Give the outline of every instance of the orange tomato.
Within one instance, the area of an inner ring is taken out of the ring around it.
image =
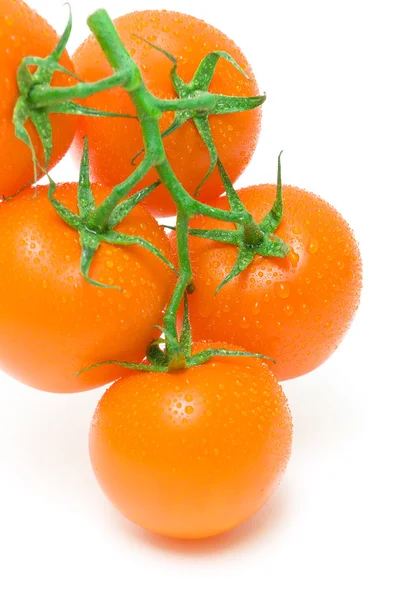
[[[139,66],[146,84],[152,93],[161,98],[176,98],[170,77],[172,63],[166,56],[133,35],[137,34],[174,55],[178,61],[178,73],[186,83],[191,80],[202,59],[209,53],[216,50],[223,50],[229,53],[253,80],[248,80],[231,65],[222,59],[218,63],[210,88],[210,92],[240,96],[253,96],[259,93],[248,63],[238,47],[225,35],[210,25],[193,17],[175,12],[154,10],[135,12],[116,19],[115,24],[121,38],[129,53]],[[105,118],[99,123],[84,117],[80,119],[76,145],[81,155],[83,136],[88,136],[92,174],[95,180],[111,185],[117,184],[129,176],[134,168],[131,163],[132,159],[144,147],[140,126],[136,120]],[[259,132],[261,112],[257,109],[241,113],[211,116],[209,120],[219,155],[231,179],[235,181],[247,165],[254,151]],[[208,151],[193,124],[190,120],[165,139],[166,154],[178,178],[189,193],[193,193],[208,171],[210,162]],[[73,59],[76,71],[80,77],[86,81],[100,80],[112,74],[112,70],[97,41],[91,35],[74,54]],[[85,101],[86,105],[97,109],[135,114],[135,110],[127,93],[119,88],[97,94]],[[146,207],[156,216],[168,216],[176,213],[176,209],[165,188],[161,186],[144,201]],[[205,201],[212,196],[219,196],[224,190],[217,168],[201,190],[199,198]],[[165,130],[172,122],[174,114],[165,112],[160,122],[161,129]],[[152,183],[156,178],[153,169],[144,180],[145,185]]]
[[[29,56],[46,57],[54,50],[59,38],[50,25],[32,9],[20,0],[0,0],[0,76],[1,84],[0,107],[0,146],[2,155],[0,161],[0,196],[8,197],[13,195],[31,182],[34,176],[31,150],[15,136],[12,120],[14,107],[19,95],[16,77],[17,69],[23,58]],[[75,134],[77,120],[74,116],[52,114],[50,118],[53,131],[53,152],[49,167],[53,167],[66,153]],[[42,165],[44,161],[42,145],[32,123],[27,123],[27,129],[34,145],[39,160]],[[62,73],[55,73],[52,84],[56,86],[67,86],[76,83],[72,78]],[[69,70],[73,70],[73,65],[65,51],[60,63]]]
[[[292,251],[287,259],[257,257],[245,271],[229,283],[215,297],[215,290],[232,268],[237,256],[237,249],[233,246],[192,237],[190,243],[195,292],[189,296],[194,339],[224,340],[241,346],[252,352],[258,352],[273,357],[278,363],[270,367],[279,380],[289,379],[306,373],[316,368],[334,352],[351,324],[359,303],[362,280],[362,266],[358,246],[351,230],[337,210],[313,194],[291,186],[283,186],[284,219],[275,233],[292,247]],[[275,185],[260,185],[239,190],[238,194],[258,223],[272,206],[276,191]],[[193,228],[233,229],[232,225],[207,218],[196,217],[190,222]],[[221,199],[221,205],[225,205],[226,200]]]
[[[177,538],[201,538],[221,533],[245,521],[263,506],[275,489],[286,467],[291,451],[292,428],[290,412],[282,389],[269,369],[261,360],[254,358],[223,358],[217,357],[200,366],[171,373],[134,373],[114,383],[106,392],[97,407],[90,430],[90,455],[95,474],[104,492],[120,512],[133,522],[156,533]],[[210,344],[196,344],[194,352],[204,349]]]
[[[72,392],[93,388],[116,379],[127,372],[115,366],[103,366],[75,377],[76,372],[99,361],[110,359],[141,361],[155,332],[153,326],[161,321],[163,309],[172,291],[175,277],[167,265],[148,251],[137,246],[118,246],[102,243],[95,255],[90,272],[91,278],[104,283],[121,287],[123,291],[99,288],[86,282],[80,272],[81,247],[78,233],[67,225],[54,210],[47,197],[47,187],[39,187],[35,199],[31,188],[18,195],[17,199],[2,206],[0,225],[0,279],[2,283],[0,298],[0,367],[14,377],[31,386],[52,392]],[[161,250],[166,256],[170,256],[170,245],[163,230],[144,208],[137,206],[115,230],[143,237]],[[55,197],[72,211],[77,212],[77,184],[58,185]],[[111,190],[95,183],[92,188],[97,203],[103,200]]]

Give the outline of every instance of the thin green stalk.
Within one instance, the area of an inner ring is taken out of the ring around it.
[[[164,328],[172,335],[175,340],[178,340],[176,322],[177,314],[185,292],[192,278],[192,272],[189,254],[189,218],[183,210],[178,208],[176,230],[176,236],[178,256],[178,265],[179,277],[172,296],[168,305],[164,318]],[[169,344],[167,337],[166,343],[168,355]]]
[[[212,94],[208,92],[203,92],[199,95],[191,98],[164,100],[158,100],[158,105],[162,111],[174,111],[174,112],[182,110],[197,110],[201,111],[206,110],[212,110],[216,105],[216,101]]]
[[[50,106],[65,100],[78,99],[84,99],[98,92],[114,88],[117,86],[123,86],[128,80],[128,74],[121,71],[101,81],[92,83],[79,83],[70,87],[53,87],[50,85],[37,85],[33,87],[29,94],[29,100],[35,108]]]

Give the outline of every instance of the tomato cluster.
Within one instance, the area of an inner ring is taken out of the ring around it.
[[[90,455],[95,474],[106,495],[127,518],[148,529],[167,536],[187,538],[210,536],[232,528],[252,516],[273,493],[286,467],[291,452],[292,426],[287,400],[278,381],[309,373],[327,359],[340,343],[356,313],[361,289],[361,258],[353,233],[338,211],[314,194],[280,183],[280,165],[277,185],[265,184],[234,191],[232,185],[245,168],[254,152],[260,127],[261,97],[246,59],[238,47],[219,30],[193,17],[168,11],[142,11],[120,17],[112,24],[104,10],[88,19],[93,32],[70,59],[64,50],[58,61],[44,62],[59,41],[51,27],[21,0],[0,0],[0,63],[2,86],[0,109],[0,146],[6,153],[0,164],[0,280],[0,367],[24,383],[46,391],[79,392],[114,381],[97,406],[90,430]],[[46,175],[73,144],[81,165],[80,182],[34,186],[33,158]],[[154,217],[178,214],[176,231],[168,235]],[[43,65],[54,70],[47,86],[34,84]],[[15,112],[22,94],[27,112],[21,123]],[[22,78],[20,63],[35,56]]]

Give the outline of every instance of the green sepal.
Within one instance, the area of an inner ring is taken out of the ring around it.
[[[177,61],[175,57],[167,51],[160,47],[154,44],[145,38],[139,35],[134,32],[132,32],[132,36],[137,38],[144,42],[148,45],[154,49],[155,49],[161,53],[169,59],[173,64],[177,64]]]
[[[274,203],[270,211],[263,219],[260,224],[260,227],[264,233],[271,233],[275,231],[281,223],[283,216],[283,203],[282,190],[281,167],[281,158],[282,150],[278,157],[277,183],[276,190],[276,198]]]
[[[29,102],[29,94],[33,87],[38,84],[43,85],[50,84],[55,70],[64,51],[70,35],[72,26],[72,18],[71,9],[69,6],[69,15],[66,27],[55,48],[52,52],[46,59],[42,59],[36,64],[37,68],[33,75],[29,72],[27,59],[23,60],[17,71],[17,82],[21,96],[17,99],[13,114],[13,121],[16,137],[28,145],[31,151],[34,168],[34,183],[36,183],[38,176],[38,166],[45,173],[52,153],[52,129],[47,110],[32,108]],[[25,127],[25,123],[29,118],[36,129],[43,146],[45,161],[44,168],[40,165],[31,139]]]
[[[248,111],[262,105],[266,101],[266,96],[264,95],[252,97],[242,97],[228,96],[213,94],[213,98],[217,101],[213,109],[211,114],[216,115],[231,114],[231,113]]]
[[[214,170],[216,166],[218,159],[218,154],[214,142],[210,126],[207,117],[194,117],[193,120],[196,127],[203,141],[208,149],[210,161],[209,169],[197,187],[194,193],[194,198],[198,195],[202,186],[208,179]]]
[[[105,226],[96,230],[91,226],[92,218],[98,208],[95,203],[90,183],[90,170],[88,141],[85,136],[80,168],[77,201],[79,214],[74,213],[55,198],[56,184],[47,173],[49,184],[48,197],[59,216],[72,228],[79,232],[82,250],[81,257],[81,272],[87,282],[102,288],[115,289],[122,291],[120,287],[101,283],[92,279],[89,274],[90,269],[93,258],[101,242],[105,242],[115,245],[139,245],[152,253],[176,273],[175,267],[162,253],[158,248],[143,238],[114,231],[113,227],[122,222],[135,205],[159,185],[159,182],[154,183],[120,204],[113,210]],[[109,196],[103,201],[107,202]]]
[[[81,257],[81,272],[87,283],[105,289],[114,289],[122,292],[121,287],[102,283],[93,279],[89,275],[89,271],[95,254],[100,244],[100,239],[98,235],[84,229],[79,232],[82,250]]]
[[[246,73],[228,53],[224,51],[215,51],[208,54],[201,62],[195,73],[195,74],[189,86],[193,90],[198,90],[200,89],[204,90],[208,89],[215,71],[218,61],[222,58],[234,66],[246,79],[250,80],[249,76]]]
[[[15,106],[13,114],[13,121],[15,136],[27,145],[30,149],[33,162],[34,178],[33,183],[36,184],[38,177],[38,162],[34,146],[30,136],[25,126],[25,122],[29,119],[29,111],[26,100],[22,97],[19,97]]]
[[[144,248],[153,254],[168,266],[172,270],[176,273],[177,272],[174,266],[162,253],[158,248],[146,240],[140,237],[136,236],[129,235],[111,230],[100,234],[99,235],[102,241],[116,245],[136,245],[140,246]]]
[[[214,292],[216,296],[222,288],[233,279],[241,273],[252,263],[255,253],[243,246],[239,246],[237,259],[231,271],[219,285]]]
[[[51,157],[53,149],[52,134],[52,128],[50,120],[47,109],[39,109],[30,113],[30,119],[35,128],[37,132],[44,151],[44,168],[41,169],[45,172],[49,164]]]
[[[52,205],[58,214],[67,225],[76,230],[80,230],[83,224],[82,220],[80,216],[71,211],[60,202],[54,197],[54,193],[56,190],[57,185],[51,178],[48,174],[47,176],[49,181],[48,193],[48,197]]]
[[[290,246],[273,233],[281,222],[283,215],[283,209],[280,153],[278,157],[278,167],[276,199],[271,210],[258,225],[251,219],[248,224],[243,225],[236,222],[236,230],[202,229],[189,229],[189,234],[196,237],[234,245],[238,247],[238,256],[233,268],[217,288],[215,294],[219,292],[223,287],[246,269],[256,256],[285,258],[290,251]],[[230,206],[231,212],[249,214],[236,191],[222,163],[219,159],[217,162],[220,174]]]
[[[218,159],[218,167],[221,178],[223,183],[230,207],[232,211],[247,211],[239,196],[234,188],[232,183],[221,161]]]
[[[209,348],[191,356],[187,361],[187,367],[195,367],[205,363],[215,357],[245,357],[256,358],[270,361],[275,364],[277,363],[273,358],[259,353],[255,353],[222,349],[214,348]]]
[[[89,160],[88,139],[85,135],[84,140],[84,146],[80,166],[78,189],[78,207],[80,216],[84,219],[87,219],[92,213],[96,207],[90,183],[89,169]]]
[[[125,201],[124,201],[117,206],[112,213],[108,223],[108,226],[112,229],[117,225],[123,221],[123,220],[133,209],[137,205],[154,190],[160,185],[161,181],[156,181],[156,182],[139,191],[131,196]]]
[[[84,368],[77,372],[75,376],[77,377],[82,374],[100,366],[109,365],[114,365],[122,367],[131,370],[139,371],[144,372],[167,372],[169,368],[161,366],[148,365],[144,363],[137,363],[122,361],[112,360],[108,360],[99,362]]]
[[[25,56],[21,62],[19,68],[24,67],[33,66],[40,67],[44,65],[48,62],[48,58],[44,58],[31,56]],[[55,64],[53,67],[55,72],[60,72],[69,76],[82,83],[84,82],[77,74],[70,70],[59,64]],[[31,78],[31,84],[27,89],[28,93],[30,89],[32,84],[32,77],[28,69],[27,70]],[[21,89],[20,81],[17,76],[20,91]],[[21,73],[21,77],[25,77],[25,74]]]
[[[68,101],[59,102],[53,105],[48,106],[47,110],[50,115],[52,113],[61,114],[78,115],[96,117],[105,117],[120,118],[133,119],[137,120],[138,116],[125,113],[121,113],[98,110],[76,103],[72,100],[66,100]]]

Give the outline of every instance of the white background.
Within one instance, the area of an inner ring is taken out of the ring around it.
[[[260,87],[267,92],[262,137],[255,157],[240,184],[275,181],[277,153],[283,148],[283,182],[312,190],[336,206],[353,226],[361,245],[365,281],[361,307],[351,332],[333,358],[316,372],[284,385],[293,413],[295,431],[293,454],[285,480],[271,502],[251,521],[228,534],[203,542],[170,541],[151,535],[128,523],[111,507],[98,488],[89,464],[87,449],[88,426],[101,391],[61,397],[33,391],[0,374],[0,545],[1,557],[0,597],[6,600],[37,598],[44,600],[152,598],[182,599],[223,598],[323,599],[400,598],[398,569],[400,525],[399,469],[400,447],[399,337],[400,205],[398,172],[400,165],[399,37],[394,2],[283,0],[265,3],[248,0],[241,5],[218,0],[153,0],[151,7],[180,10],[203,18],[221,29],[239,44],[253,66]],[[85,17],[102,4],[101,0],[71,0],[74,18],[71,52],[87,34]],[[61,32],[67,10],[56,0],[29,0],[31,4]],[[103,0],[113,17],[134,9],[150,8],[147,1]],[[67,158],[56,170],[58,180],[74,176],[71,160]]]

